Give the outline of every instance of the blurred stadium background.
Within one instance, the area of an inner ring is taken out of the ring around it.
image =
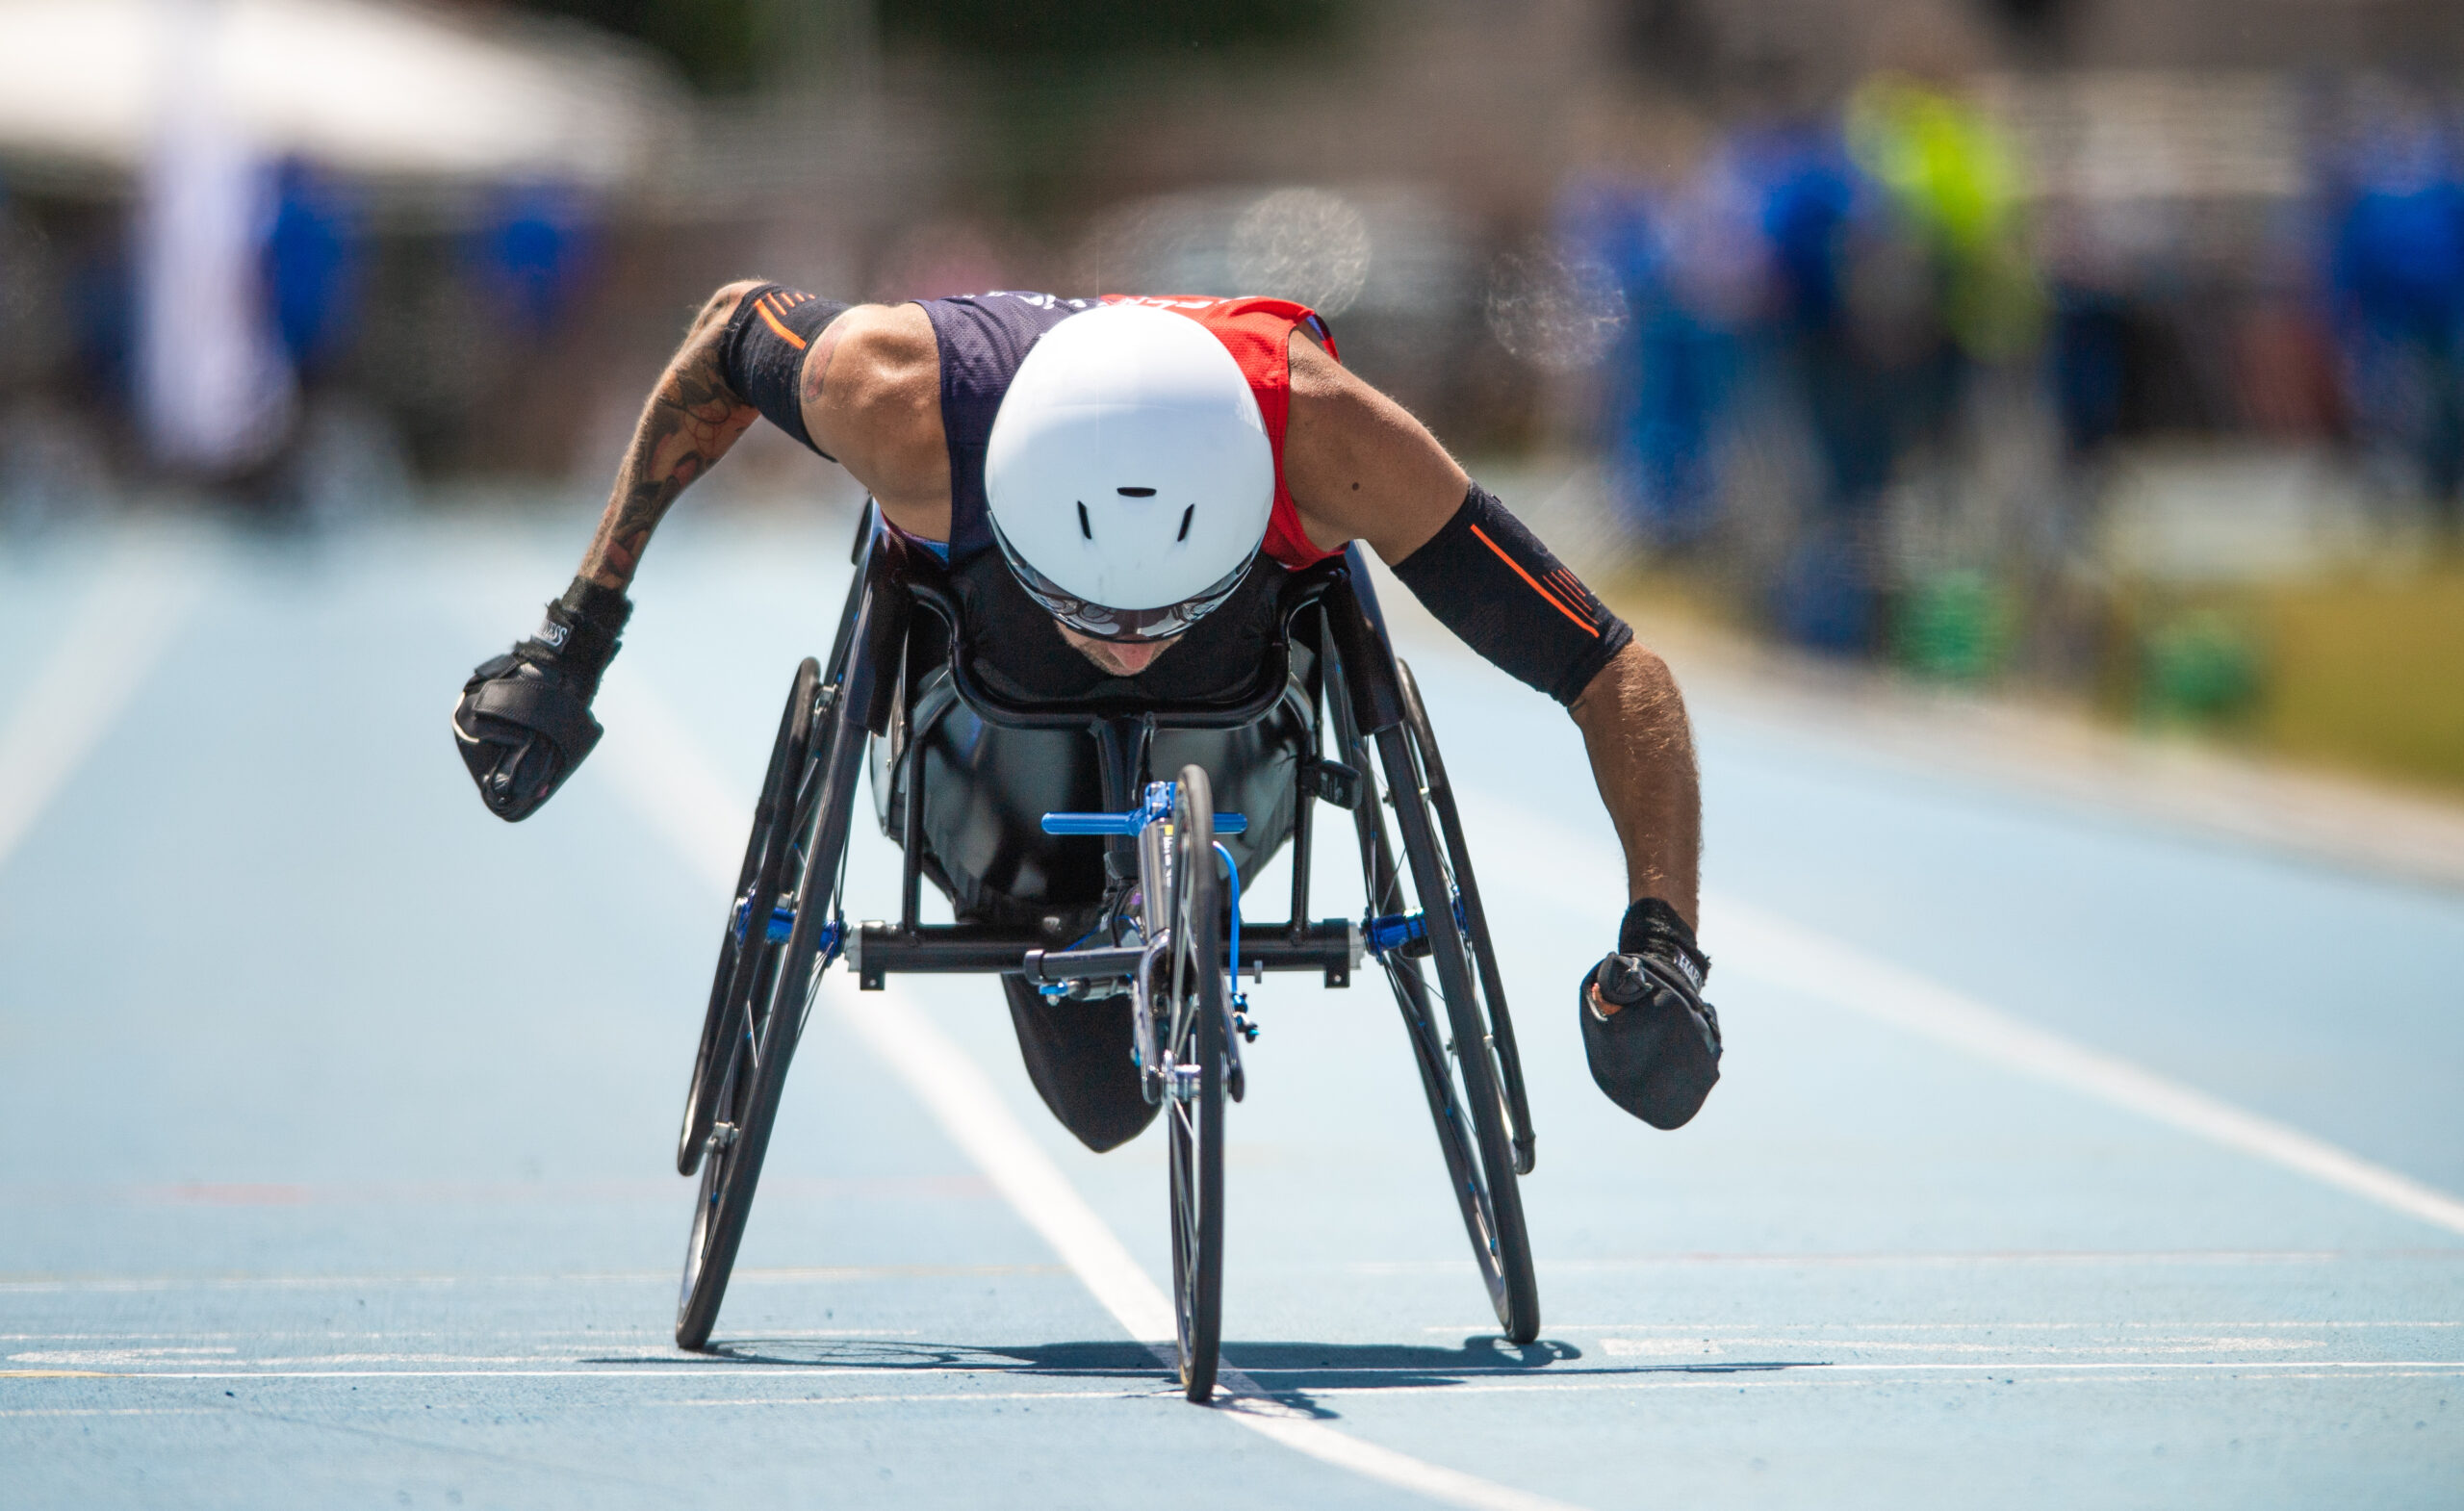
[[[846,297],[899,298],[997,287],[1290,295],[1326,311],[1352,364],[1406,400],[1557,544],[1661,632],[1739,639],[1862,677],[2015,696],[2132,730],[2290,756],[2424,788],[2464,789],[2464,10],[2443,0],[1197,0],[1188,3],[947,0],[0,0],[0,551],[119,512],[203,509],[305,531],[409,510],[585,506],[603,486],[649,381],[697,301],[722,279],[757,273]],[[777,509],[848,485],[760,433],[694,507]]]

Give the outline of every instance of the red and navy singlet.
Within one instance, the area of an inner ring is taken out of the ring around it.
[[[998,292],[916,301],[932,322],[939,357],[940,405],[951,473],[951,525],[945,549],[962,600],[987,661],[976,668],[1008,694],[1031,699],[1082,697],[1110,682],[1163,700],[1207,697],[1238,682],[1257,665],[1284,574],[1336,554],[1319,549],[1306,537],[1286,481],[1283,448],[1290,407],[1289,341],[1295,327],[1305,328],[1334,353],[1332,334],[1314,310],[1283,299],[1106,295],[1099,298],[1065,298],[1035,293]],[[993,546],[985,478],[987,448],[999,406],[1029,350],[1046,330],[1080,311],[1128,299],[1183,314],[1213,333],[1235,359],[1257,399],[1275,461],[1275,493],[1258,562],[1233,596],[1192,627],[1175,648],[1131,684],[1111,678],[1066,646],[1052,620],[1018,587]]]

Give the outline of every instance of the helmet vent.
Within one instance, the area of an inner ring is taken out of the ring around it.
[[[1083,537],[1089,541],[1092,540],[1091,529],[1087,509],[1083,501],[1078,501],[1077,506],[1077,512]]]
[[[1194,505],[1191,504],[1185,510],[1176,538],[1176,542],[1185,542],[1188,537],[1194,511]]]
[[[1157,489],[1150,487],[1124,486],[1116,488],[1116,494],[1122,497],[1144,499],[1155,496]]]

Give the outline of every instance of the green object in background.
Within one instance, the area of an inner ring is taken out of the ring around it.
[[[1999,669],[2008,641],[2009,608],[2002,591],[1985,573],[1956,569],[1919,579],[1906,592],[1893,618],[1893,649],[1900,665],[1919,675],[1959,682],[1981,682]]]
[[[2214,723],[2233,718],[2254,708],[2263,686],[2262,657],[2251,634],[2228,617],[2214,610],[2196,610],[2171,619],[2155,627],[2142,643],[2140,703],[2143,718],[2161,723]]]
[[[2257,730],[2272,748],[2299,757],[2464,792],[2464,560],[2398,574],[2374,574],[2285,586],[2267,593],[2263,603],[2269,634],[2268,686]]]

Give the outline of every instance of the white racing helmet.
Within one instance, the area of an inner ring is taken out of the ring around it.
[[[1221,602],[1240,584],[1263,539],[1275,489],[1273,454],[1255,397],[1231,353],[1198,322],[1162,309],[1121,302],[1080,312],[1049,328],[1026,356],[1001,402],[988,444],[985,476],[992,533],[1015,577],[1043,607],[1082,634],[1114,641],[1158,640],[1177,634]]]

